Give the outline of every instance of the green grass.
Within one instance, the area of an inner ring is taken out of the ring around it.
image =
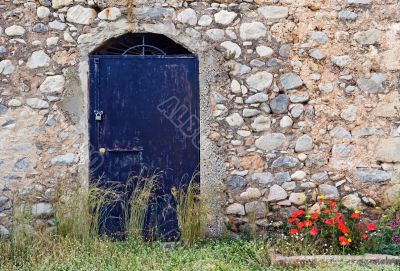
[[[198,271],[207,270],[289,270],[287,269],[277,269],[269,266],[268,247],[266,243],[261,241],[227,240],[211,240],[196,244],[191,247],[181,246],[171,249],[166,248],[160,243],[143,243],[142,241],[132,240],[121,242],[115,242],[104,240],[91,241],[84,244],[75,239],[59,238],[45,240],[41,238],[40,244],[30,246],[28,254],[14,258],[7,254],[7,241],[1,241],[0,246],[0,270],[119,270],[193,270]],[[400,267],[390,266],[360,266],[339,265],[335,267],[329,266],[321,266],[317,268],[304,270],[327,270],[332,271],[336,270],[345,271],[377,270],[398,271]]]

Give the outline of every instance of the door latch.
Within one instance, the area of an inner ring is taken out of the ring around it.
[[[95,120],[98,121],[102,121],[103,111],[94,110],[95,116]]]

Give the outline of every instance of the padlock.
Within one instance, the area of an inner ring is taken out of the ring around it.
[[[102,119],[103,111],[98,111],[96,110],[94,111],[95,115],[95,120],[97,121],[101,121]]]

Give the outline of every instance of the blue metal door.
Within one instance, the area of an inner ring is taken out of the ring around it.
[[[179,234],[174,202],[171,189],[188,183],[195,172],[199,170],[199,104],[198,81],[198,61],[195,55],[178,56],[158,55],[144,55],[140,56],[126,55],[113,56],[109,55],[95,55],[90,57],[90,94],[89,123],[91,171],[92,182],[96,182],[100,179],[103,185],[125,184],[130,176],[138,175],[142,171],[160,173],[151,206],[148,212],[146,223],[148,238],[167,240],[177,239]],[[109,206],[107,217],[102,217],[100,231],[109,235],[118,235],[124,233],[124,201]],[[100,165],[94,161],[102,161]]]

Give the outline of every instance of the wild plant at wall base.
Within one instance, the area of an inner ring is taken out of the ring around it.
[[[295,242],[300,251],[299,254],[312,254],[316,253],[321,254],[352,254],[363,253],[365,250],[365,245],[376,229],[375,224],[365,222],[363,216],[360,211],[341,210],[336,202],[332,200],[327,200],[321,195],[315,206],[309,209],[301,209],[292,213],[288,219],[289,230],[288,233],[289,237],[287,241],[289,244]]]

